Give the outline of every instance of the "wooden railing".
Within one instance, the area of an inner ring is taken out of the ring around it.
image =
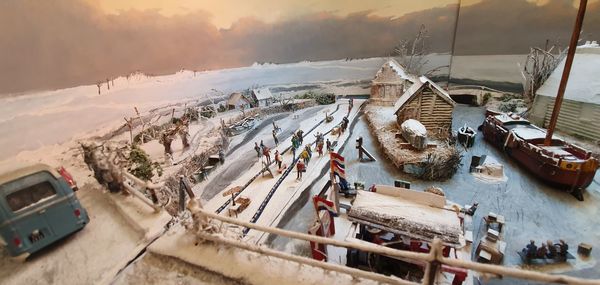
[[[406,259],[426,264],[424,277],[420,283],[408,281],[392,276],[387,276],[368,271],[365,271],[336,264],[319,261],[283,252],[233,239],[229,239],[220,234],[215,235],[207,232],[200,231],[196,234],[201,239],[244,249],[267,255],[346,274],[389,284],[435,284],[435,277],[443,265],[470,270],[488,276],[509,277],[539,282],[550,283],[583,285],[592,284],[600,284],[600,279],[586,279],[563,275],[556,275],[497,265],[483,264],[470,261],[444,257],[442,253],[442,244],[439,239],[435,239],[429,253],[421,253],[399,250],[375,244],[350,242],[285,230],[242,221],[234,218],[222,216],[196,207],[190,209],[196,217],[203,217],[199,221],[210,222],[210,219],[253,229],[259,231],[289,238],[329,245],[338,247],[351,248],[401,259]],[[206,227],[197,227],[201,229]]]

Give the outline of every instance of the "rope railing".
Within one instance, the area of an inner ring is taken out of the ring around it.
[[[439,239],[434,240],[430,253],[421,253],[399,250],[375,244],[350,242],[276,228],[243,221],[234,218],[222,216],[203,209],[194,208],[193,211],[208,218],[231,224],[290,238],[334,246],[338,247],[351,248],[396,258],[413,260],[427,263],[425,275],[421,284],[433,284],[435,275],[431,271],[439,269],[441,264],[499,276],[504,276],[534,281],[550,283],[582,285],[600,284],[600,279],[586,279],[564,275],[556,275],[498,265],[484,264],[471,261],[442,257],[442,245]],[[419,284],[395,278],[385,276],[386,280],[381,279],[381,275],[370,272],[366,274],[362,271],[339,265],[316,261],[308,258],[296,256],[286,253],[246,243],[242,241],[228,239],[204,233],[199,233],[200,238],[226,244],[277,257],[335,271],[372,279],[381,282],[399,284]]]

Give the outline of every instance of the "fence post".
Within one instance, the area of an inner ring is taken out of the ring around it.
[[[183,212],[185,209],[186,195],[185,197],[186,191],[186,186],[184,180],[184,176],[182,175],[180,176],[179,191],[179,213]]]
[[[439,258],[442,252],[442,245],[441,241],[436,237],[433,241],[430,252],[430,260],[426,267],[424,278],[422,284],[429,285],[434,285],[436,277],[441,264]]]

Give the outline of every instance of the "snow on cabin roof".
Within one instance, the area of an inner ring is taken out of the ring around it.
[[[460,245],[460,237],[462,233],[460,225],[460,221],[456,213],[446,209],[434,207],[415,201],[404,198],[387,195],[374,192],[362,191],[357,191],[357,195],[348,214],[350,220],[364,224],[390,232],[426,241],[431,241],[436,237],[440,238],[444,244],[455,246]]]
[[[387,65],[401,78],[405,80],[408,80],[412,82],[415,82],[416,80],[415,76],[411,75],[407,72],[403,66],[394,59],[388,59],[382,66],[378,71],[375,76],[375,80],[378,80],[377,79],[383,71],[383,66]]]
[[[600,73],[600,45],[593,42],[577,47],[564,96],[564,99],[587,103],[600,104],[600,80],[598,80]],[[556,97],[565,63],[566,58],[564,58],[536,93],[539,95],[550,97]]]
[[[263,88],[261,89],[253,89],[252,91],[257,100],[262,100],[272,98],[273,96],[269,89],[267,88]]]
[[[425,76],[420,76],[417,81],[413,83],[411,87],[404,92],[396,102],[394,105],[395,112],[398,112],[401,107],[417,94],[420,90],[426,86],[429,86],[430,89],[439,95],[445,100],[451,104],[455,106],[455,103],[450,96],[445,90]]]

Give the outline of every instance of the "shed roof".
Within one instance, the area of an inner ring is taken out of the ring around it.
[[[58,178],[60,174],[54,169],[47,165],[39,163],[19,162],[8,162],[0,164],[0,185],[37,172],[46,171]]]
[[[236,93],[232,93],[229,98],[227,102],[228,105],[235,105],[239,100],[243,100],[247,101],[248,100],[244,97],[243,97],[241,93],[237,92]]]
[[[598,80],[600,73],[600,46],[596,43],[588,43],[578,47],[575,54],[569,78],[564,95],[564,99],[587,103],[600,104],[600,80]],[[538,90],[535,94],[550,97],[556,97],[565,63],[565,57],[552,73],[550,76]]]
[[[403,66],[394,59],[388,59],[376,73],[374,81],[377,81],[383,71],[383,67],[387,65],[402,79],[407,80],[413,82],[417,81],[415,76],[412,75],[407,72]]]
[[[262,100],[272,98],[273,96],[269,89],[267,88],[263,88],[261,89],[253,89],[252,91],[257,100]]]
[[[446,245],[457,246],[461,244],[460,237],[462,233],[460,225],[460,221],[456,213],[447,209],[434,207],[408,199],[401,197],[395,197],[374,192],[362,191],[357,191],[357,195],[348,214],[349,219],[364,224],[390,232],[426,241],[431,241],[436,237],[440,238]]]
[[[428,87],[446,101],[454,106],[456,104],[450,96],[445,90],[425,76],[421,76],[415,81],[411,87],[404,92],[396,102],[394,106],[396,113],[412,98],[420,91],[425,87]]]

